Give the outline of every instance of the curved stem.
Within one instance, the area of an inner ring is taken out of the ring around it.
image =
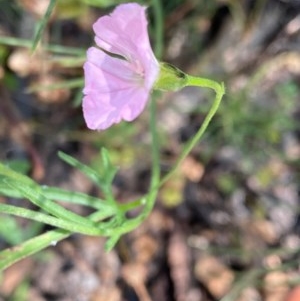
[[[187,82],[186,86],[194,86],[213,89],[216,94],[214,101],[212,105],[201,126],[196,134],[185,146],[182,152],[174,166],[168,173],[160,182],[160,186],[166,182],[170,178],[190,152],[199,141],[203,135],[215,113],[220,105],[222,98],[225,93],[225,88],[223,82],[221,84],[209,79],[197,77],[187,75]]]

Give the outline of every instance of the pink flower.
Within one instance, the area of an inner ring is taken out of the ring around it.
[[[147,28],[146,8],[135,3],[121,4],[108,16],[101,17],[94,23],[93,28],[96,35],[95,42],[99,48],[93,47],[89,48],[87,52],[87,60],[84,65],[85,81],[83,104],[83,111],[85,120],[89,128],[95,130],[103,130],[115,123],[119,123],[122,119],[126,121],[131,121],[141,114],[146,104],[153,86],[158,76],[159,70],[159,65],[152,51],[149,40]]]

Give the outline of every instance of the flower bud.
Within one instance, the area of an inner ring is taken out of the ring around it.
[[[167,91],[176,91],[180,89],[181,89],[187,85],[188,79],[187,75],[179,69],[172,65],[167,63],[162,63],[161,61],[160,66],[160,70],[158,78],[154,85],[154,89],[162,90]]]

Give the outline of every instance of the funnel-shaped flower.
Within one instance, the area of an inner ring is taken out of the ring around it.
[[[93,26],[94,31],[96,35],[95,42],[99,48],[93,47],[89,48],[87,52],[87,60],[84,65],[85,77],[85,82],[83,104],[83,109],[84,117],[88,127],[95,130],[103,130],[115,123],[119,123],[122,119],[126,121],[132,121],[141,113],[145,106],[152,88],[158,76],[159,70],[159,65],[152,51],[149,40],[147,28],[146,8],[135,3],[121,4],[108,16],[105,16],[98,19]]]

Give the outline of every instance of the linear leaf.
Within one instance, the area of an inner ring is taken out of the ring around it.
[[[0,204],[0,212],[5,214],[9,214],[29,219],[37,221],[46,224],[69,231],[75,233],[79,233],[96,236],[105,234],[103,231],[96,227],[92,227],[74,223],[70,221],[60,219],[43,213],[23,208],[4,204]]]
[[[23,196],[29,200],[37,206],[41,208],[45,211],[61,219],[68,221],[72,221],[73,223],[92,226],[93,228],[94,224],[90,220],[75,213],[68,210],[52,201],[46,198],[42,193],[41,187],[36,184],[34,186],[30,185],[22,185],[22,183],[5,179],[4,181],[7,185],[16,190],[20,192]]]
[[[42,186],[43,193],[45,197],[50,199],[59,201],[73,203],[77,204],[91,207],[95,209],[107,211],[113,211],[114,209],[102,199],[90,196],[80,192],[76,192],[62,189],[57,187],[54,187]]]
[[[12,170],[0,163],[0,175],[2,182],[12,189],[18,191],[21,195],[29,200],[42,209],[51,214],[59,218],[72,221],[75,223],[80,223],[86,225],[94,226],[92,222],[86,218],[67,210],[61,206],[52,201],[48,199],[43,195],[41,187],[28,177]]]
[[[68,155],[63,152],[59,151],[58,154],[59,157],[64,161],[70,165],[76,168],[77,168],[95,183],[102,187],[105,184],[100,174],[90,167],[82,163],[76,159]]]
[[[37,45],[41,39],[43,32],[48,22],[52,12],[55,6],[56,2],[56,0],[50,0],[50,2],[48,6],[45,14],[38,24],[37,30],[34,37],[32,46],[31,48],[32,52],[34,52],[37,46]]]
[[[50,45],[43,45],[43,48],[48,51],[59,54],[66,54],[78,56],[84,56],[86,51],[86,49],[77,48],[73,47],[67,47],[67,46],[48,44]],[[11,46],[30,48],[32,47],[32,42],[31,40],[23,39],[12,37],[0,37],[0,44]]]
[[[55,245],[59,241],[67,237],[71,234],[69,231],[58,229],[50,231],[43,234],[30,239],[23,243],[17,246],[12,248],[6,249],[0,252],[0,271],[2,271],[6,268],[20,260],[29,256],[51,245]]]

